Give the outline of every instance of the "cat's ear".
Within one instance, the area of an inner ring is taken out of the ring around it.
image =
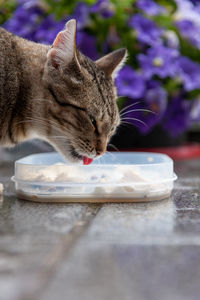
[[[123,48],[116,50],[108,54],[96,61],[97,66],[105,72],[108,76],[113,76],[111,77],[115,78],[118,72],[123,66],[126,60],[127,56],[127,52],[126,48]]]
[[[76,40],[76,19],[72,19],[67,22],[63,31],[59,32],[55,40],[54,41],[52,46],[48,53],[48,58],[50,58],[51,63],[53,67],[57,68],[60,66],[66,66],[75,59],[78,63],[77,57]]]

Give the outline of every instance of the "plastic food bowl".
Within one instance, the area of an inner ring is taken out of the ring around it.
[[[101,159],[95,160],[91,165],[73,164],[67,162],[57,153],[49,153],[37,154],[25,157],[15,162],[15,174],[13,178],[15,182],[16,191],[18,198],[34,201],[43,202],[143,202],[159,200],[167,198],[171,195],[174,180],[177,178],[173,170],[173,160],[166,155],[153,153],[125,152],[120,153],[106,153]]]

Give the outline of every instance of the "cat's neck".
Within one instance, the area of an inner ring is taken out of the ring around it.
[[[38,121],[36,119],[43,119],[45,111],[44,91],[43,82],[42,80],[44,68],[46,61],[47,57],[47,53],[50,48],[50,46],[39,44],[18,37],[14,37],[19,54],[19,61],[21,68],[21,76],[20,81],[22,93],[26,106],[24,113],[21,117],[21,121],[18,115],[14,121],[13,120],[13,125],[16,129],[19,128],[17,136],[17,143],[25,140],[39,136],[34,128],[38,128]],[[31,119],[35,119],[36,121],[31,122]],[[22,124],[20,129],[20,126],[14,124]]]
[[[21,54],[21,63],[22,69],[24,76],[28,81],[29,79],[31,84],[30,87],[30,97],[40,97],[42,93],[42,79],[44,68],[45,63],[47,58],[47,53],[50,48],[50,46],[44,45],[37,43],[32,42],[18,37],[16,37],[16,42],[18,47]]]

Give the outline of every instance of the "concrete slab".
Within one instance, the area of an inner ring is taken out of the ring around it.
[[[172,300],[199,299],[200,287],[199,283],[200,269],[199,257],[200,255],[200,160],[177,162],[175,166],[179,179],[176,183],[173,195],[170,199],[149,203],[91,205],[83,204],[42,204],[16,200],[14,186],[10,179],[13,174],[13,163],[15,159],[34,152],[47,151],[48,145],[37,142],[20,146],[20,150],[0,150],[0,181],[4,182],[5,190],[4,196],[0,202],[0,300],[52,300],[56,299],[85,300],[105,300],[109,299],[122,300]]]

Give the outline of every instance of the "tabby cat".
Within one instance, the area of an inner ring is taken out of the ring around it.
[[[39,138],[47,141],[51,144],[65,157],[72,162],[83,160],[90,162],[95,158],[103,154],[106,150],[107,144],[120,122],[116,99],[116,90],[114,84],[114,77],[125,61],[126,55],[126,49],[119,49],[94,62],[79,51],[76,47],[76,20],[69,20],[63,31],[59,32],[52,46],[43,45],[28,41],[14,35],[0,27],[0,144],[4,146],[11,146],[31,138]]]

